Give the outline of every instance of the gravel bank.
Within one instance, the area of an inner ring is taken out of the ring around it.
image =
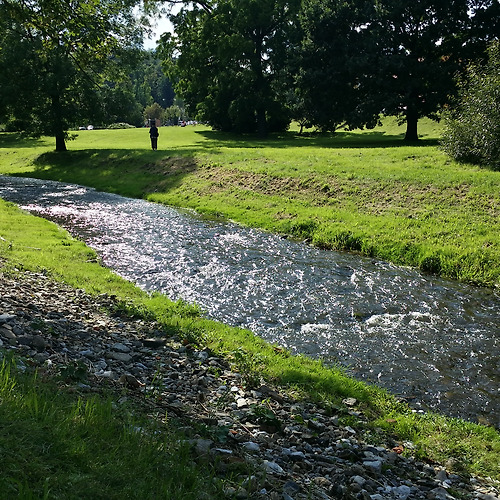
[[[422,463],[400,453],[413,447],[411,443],[386,442],[382,447],[367,443],[368,435],[361,430],[341,425],[338,416],[327,415],[322,409],[311,403],[296,401],[268,386],[247,390],[241,375],[235,372],[229,363],[206,350],[191,349],[172,339],[165,339],[156,323],[113,315],[104,311],[115,309],[116,301],[110,296],[91,297],[82,292],[52,281],[42,274],[25,272],[15,278],[2,273],[0,268],[0,349],[15,351],[19,356],[19,370],[40,366],[55,374],[74,374],[68,380],[79,392],[99,391],[102,387],[119,389],[118,395],[143,405],[153,414],[177,416],[193,449],[193,460],[212,460],[222,478],[236,464],[248,463],[254,472],[226,485],[227,498],[249,499],[336,499],[389,500],[422,499],[432,500],[459,499],[499,500],[499,485],[494,482],[452,474],[452,462],[445,466]],[[346,409],[361,423],[365,418],[356,408],[356,400],[345,400]],[[204,436],[197,435],[194,424],[203,423],[210,431]]]

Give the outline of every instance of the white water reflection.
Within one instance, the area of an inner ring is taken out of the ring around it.
[[[456,416],[473,417],[481,415],[500,428],[500,330],[498,293],[422,275],[415,271],[352,255],[323,251],[270,234],[229,223],[201,218],[195,214],[137,200],[128,199],[80,187],[43,181],[0,177],[0,196],[20,204],[32,212],[56,221],[96,249],[107,266],[145,289],[162,291],[173,299],[179,298],[199,304],[209,317],[237,326],[248,328],[271,342],[348,367],[357,377],[377,383],[407,398],[416,406],[438,409]]]

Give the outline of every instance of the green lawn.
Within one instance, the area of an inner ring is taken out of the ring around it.
[[[295,130],[265,140],[220,133],[203,126],[189,127],[165,127],[160,129],[159,151],[150,151],[147,129],[79,131],[76,140],[68,143],[68,153],[55,153],[51,139],[17,141],[15,134],[0,134],[0,174],[23,175],[75,182],[99,189],[177,206],[193,208],[203,213],[220,215],[245,224],[295,236],[321,247],[357,252],[455,279],[491,287],[500,286],[500,173],[451,161],[439,148],[439,125],[423,120],[420,127],[422,139],[417,145],[409,145],[402,141],[403,132],[393,121],[371,131],[341,132],[334,135],[306,134],[300,137]]]

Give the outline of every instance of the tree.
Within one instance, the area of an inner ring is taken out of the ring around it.
[[[164,116],[165,112],[165,110],[156,102],[151,105],[146,107],[143,114],[144,114],[144,118],[149,122],[150,120],[155,119],[162,120]]]
[[[66,151],[67,132],[71,125],[83,119],[107,121],[118,96],[131,97],[126,87],[121,84],[124,74],[122,70],[129,64],[134,53],[131,49],[140,47],[141,41],[140,33],[133,14],[134,0],[106,0],[97,2],[54,0],[34,0],[27,2],[20,0],[0,0],[0,81],[2,92],[0,103],[0,117],[15,118],[25,131],[35,134],[47,134],[56,137],[56,151]]]
[[[171,83],[162,70],[161,61],[153,51],[143,51],[137,65],[129,76],[132,80],[137,101],[144,107],[156,102],[164,108],[172,106],[175,95]]]
[[[488,39],[499,29],[499,4],[497,0],[452,0],[445,2],[438,0],[357,0],[348,3],[340,0],[306,0],[301,22],[306,35],[302,45],[297,81],[299,90],[310,105],[309,112],[315,124],[332,130],[345,122],[350,128],[374,124],[379,114],[398,116],[407,126],[405,140],[416,140],[418,119],[425,116],[437,119],[439,111],[454,91],[454,75],[469,61],[482,56]]]
[[[209,123],[216,129],[240,132],[258,132],[263,136],[269,131],[286,129],[290,119],[289,113],[284,96],[290,85],[286,80],[291,36],[299,0],[224,0],[210,4],[198,2],[191,10],[185,8],[172,17],[176,36],[164,35],[160,43],[160,50],[168,74],[175,83],[175,88],[198,118]]]
[[[371,46],[377,48],[373,55],[373,82],[384,114],[400,117],[407,125],[405,140],[418,140],[417,124],[420,117],[438,118],[438,112],[454,92],[454,76],[468,60],[483,56],[488,37],[492,35],[498,25],[498,0],[450,0],[446,2],[439,0],[376,0],[373,17],[367,28],[371,41]],[[479,22],[488,12],[491,20],[480,27]]]
[[[378,122],[379,108],[369,105],[373,103],[373,98],[365,89],[363,77],[370,62],[366,55],[367,51],[366,22],[367,17],[365,0],[348,2],[341,0],[304,0],[300,20],[303,32],[302,41],[293,60],[294,66],[296,98],[299,105],[295,107],[294,118],[311,126],[315,126],[324,131],[334,131],[341,127],[355,128],[372,127]]]
[[[459,161],[468,161],[489,166],[500,171],[500,43],[497,39],[488,46],[488,61],[484,64],[477,63],[470,65],[465,75],[459,79],[458,84],[459,91],[456,106],[447,113],[445,123],[446,125],[442,140],[443,149],[451,156]]]

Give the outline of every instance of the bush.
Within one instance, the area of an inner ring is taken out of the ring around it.
[[[488,51],[488,60],[485,65],[475,64],[469,67],[465,76],[458,80],[458,101],[456,106],[445,115],[445,130],[442,140],[442,147],[450,156],[459,161],[466,161],[489,166],[496,170],[500,170],[500,42],[497,40],[490,44]]]
[[[114,123],[108,126],[108,129],[121,129],[136,128],[135,126],[127,123],[121,122],[117,123]]]

